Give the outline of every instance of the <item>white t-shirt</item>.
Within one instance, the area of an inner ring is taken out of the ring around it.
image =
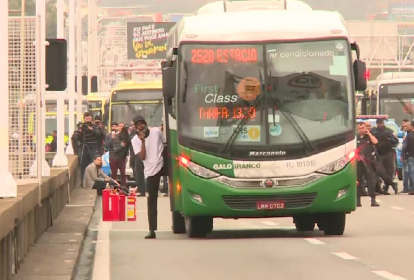
[[[145,139],[146,157],[143,161],[144,167],[144,174],[146,178],[156,175],[160,171],[163,166],[164,161],[163,160],[163,151],[164,147],[163,142],[163,135],[162,131],[158,128],[150,128],[150,132],[149,136]],[[137,155],[141,150],[142,142],[136,134],[131,141],[133,148],[135,154]]]

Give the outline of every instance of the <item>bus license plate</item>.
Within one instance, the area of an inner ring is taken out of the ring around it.
[[[285,202],[283,201],[277,201],[275,202],[257,202],[257,209],[260,210],[270,210],[285,209],[286,207]]]

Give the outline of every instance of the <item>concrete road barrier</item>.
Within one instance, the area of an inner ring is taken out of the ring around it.
[[[68,156],[69,164],[69,169],[58,169],[52,168],[50,177],[45,177],[42,184],[40,194],[38,184],[30,184],[18,185],[18,194],[17,198],[5,199],[0,199],[0,280],[10,280],[19,270],[23,261],[31,248],[38,240],[54,223],[60,212],[70,200],[70,196],[75,187],[75,183],[77,179],[77,172],[78,164],[76,156]],[[39,194],[41,202],[39,205]]]

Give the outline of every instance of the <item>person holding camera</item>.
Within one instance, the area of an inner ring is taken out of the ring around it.
[[[81,182],[83,182],[85,170],[88,165],[93,161],[95,157],[98,153],[98,142],[101,136],[101,133],[97,126],[92,123],[92,116],[88,111],[84,115],[84,123],[81,124],[80,128],[75,132],[73,137],[79,145],[78,156],[80,159]]]
[[[376,200],[376,194],[375,189],[377,176],[376,176],[374,168],[374,158],[373,151],[374,147],[378,142],[375,136],[372,135],[370,131],[366,129],[364,122],[359,122],[357,128],[358,128],[357,145],[357,179],[358,183],[357,190],[357,206],[361,208],[361,197],[363,193],[363,181],[365,180],[368,189],[368,193],[371,198],[371,206],[374,207],[380,206],[379,205]]]
[[[372,134],[377,138],[378,142],[376,146],[377,159],[376,164],[376,171],[379,176],[384,180],[384,186],[383,190],[385,195],[389,195],[388,189],[390,185],[394,190],[395,194],[398,194],[398,187],[397,183],[392,182],[395,175],[395,159],[394,154],[396,145],[398,145],[399,141],[393,131],[385,126],[383,119],[377,119],[376,123],[377,127],[374,129],[372,129]]]
[[[149,233],[144,239],[155,239],[156,237],[155,231],[157,230],[157,208],[158,194],[160,183],[160,179],[164,172],[164,161],[163,152],[164,148],[163,133],[159,128],[153,128],[149,129],[145,120],[142,116],[138,116],[133,119],[137,135],[131,140],[134,152],[143,162],[144,166],[144,173],[146,180],[146,185],[148,194],[147,205],[149,228]]]

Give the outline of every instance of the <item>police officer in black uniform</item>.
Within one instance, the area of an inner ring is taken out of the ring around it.
[[[379,205],[376,200],[376,194],[375,190],[376,178],[373,162],[374,162],[373,148],[378,142],[375,136],[372,135],[370,131],[366,129],[364,121],[363,122],[358,123],[357,150],[358,151],[357,158],[357,182],[363,182],[364,178],[368,188],[368,193],[371,198],[371,206],[374,207],[380,206]],[[357,187],[357,206],[361,208],[361,197],[363,192],[362,189],[363,185],[359,183]]]
[[[383,119],[376,119],[377,127],[374,129],[372,129],[372,134],[377,138],[378,142],[376,146],[377,159],[375,162],[375,167],[377,175],[383,179],[384,183],[384,194],[389,195],[388,189],[390,185],[394,190],[395,194],[398,194],[398,184],[392,181],[395,175],[395,147],[399,142],[398,138],[395,136],[393,131],[385,126]]]

